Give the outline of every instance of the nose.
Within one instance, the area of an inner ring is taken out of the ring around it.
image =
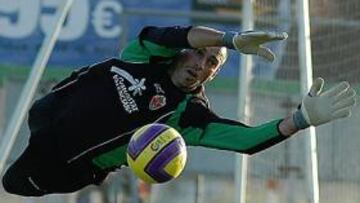
[[[205,68],[205,64],[203,60],[198,60],[195,64],[195,70],[197,71],[201,71]]]

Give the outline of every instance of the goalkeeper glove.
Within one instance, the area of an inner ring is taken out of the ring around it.
[[[317,126],[331,121],[337,119],[351,116],[351,109],[355,104],[355,97],[356,93],[354,89],[350,87],[349,83],[344,81],[326,91],[322,92],[324,81],[322,78],[317,78],[310,89],[310,92],[303,98],[301,106],[293,115],[293,119],[296,127],[299,129],[303,129],[309,127],[310,125]]]
[[[231,49],[235,49],[242,53],[247,54],[254,54],[259,56],[271,62],[275,61],[275,54],[269,49],[263,46],[261,44],[278,40],[285,40],[288,36],[286,32],[274,32],[254,31],[249,31],[240,33],[234,32],[226,32],[223,37],[223,42],[226,47]]]

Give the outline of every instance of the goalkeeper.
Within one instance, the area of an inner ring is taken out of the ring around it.
[[[28,146],[23,153],[6,172],[2,180],[5,190],[10,193],[26,196],[41,196],[46,194],[74,192],[90,184],[100,185],[106,177],[112,171],[126,165],[126,152],[127,144],[133,132],[138,128],[149,123],[164,123],[173,127],[180,132],[188,145],[200,146],[249,154],[253,154],[276,144],[288,138],[299,130],[312,126],[317,126],[336,119],[349,116],[355,101],[355,92],[347,82],[342,82],[326,91],[322,91],[324,81],[320,78],[315,80],[310,92],[302,99],[300,108],[291,115],[282,119],[274,120],[255,127],[251,127],[233,120],[222,118],[211,111],[204,90],[204,85],[216,76],[227,57],[227,48],[235,50],[240,53],[257,55],[271,62],[276,58],[270,49],[263,47],[264,43],[287,39],[286,33],[264,32],[224,32],[206,27],[145,27],[136,39],[123,50],[119,59],[112,59],[79,69],[55,86],[49,94],[34,103],[29,112],[29,124],[31,135]]]

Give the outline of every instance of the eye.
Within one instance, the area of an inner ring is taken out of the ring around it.
[[[204,49],[197,49],[196,52],[199,56],[204,56],[205,54],[205,53]]]
[[[208,61],[209,65],[213,66],[217,66],[219,63],[218,59],[216,57],[212,56],[211,56]]]

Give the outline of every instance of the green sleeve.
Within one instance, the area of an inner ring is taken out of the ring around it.
[[[253,127],[248,126],[233,120],[221,118],[199,102],[187,102],[185,101],[179,105],[177,111],[168,119],[167,124],[178,130],[183,137],[187,145],[194,146],[201,146],[205,147],[251,154],[258,152],[274,145],[288,138],[279,133],[278,126],[282,119],[275,120]]]
[[[122,165],[127,165],[126,155],[127,147],[129,145],[122,145],[108,152],[102,154],[98,156],[93,158],[92,162],[100,168],[103,169],[116,168],[121,166]]]
[[[267,148],[276,144],[282,141],[287,138],[284,136],[279,134],[278,129],[278,123],[282,120],[276,120],[254,127],[247,127],[247,126],[213,122],[208,124],[205,129],[200,132],[194,133],[185,134],[184,137],[189,145],[201,146],[225,150],[240,152],[245,153],[252,154]]]
[[[200,146],[249,154],[253,154],[270,147],[288,138],[280,134],[278,130],[278,126],[282,119],[275,120],[253,127],[247,126],[234,120],[220,118],[206,108],[195,103],[187,102],[191,100],[192,96],[187,96],[186,99],[179,104],[176,110],[167,121],[166,124],[171,126],[180,132],[188,146]],[[103,169],[118,167],[127,163],[126,158],[126,153],[127,145],[123,145],[108,152],[100,155],[93,159],[93,163]]]
[[[143,40],[141,45],[139,40],[134,40],[128,44],[128,46],[123,49],[120,55],[120,59],[126,62],[133,63],[150,63],[150,59],[153,57],[169,58],[169,59],[175,56],[180,50],[181,49],[175,48],[170,48],[163,46],[157,44],[149,41]]]

